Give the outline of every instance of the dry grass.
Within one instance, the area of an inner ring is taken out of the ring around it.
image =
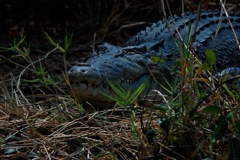
[[[174,108],[177,104],[169,102],[168,104],[171,108],[165,112],[158,108],[145,108],[140,107],[133,110],[125,108],[106,109],[99,111],[83,112],[80,105],[76,103],[73,99],[65,95],[46,95],[43,101],[31,102],[31,97],[24,97],[17,91],[10,94],[5,88],[0,88],[5,92],[3,100],[0,105],[1,115],[0,123],[1,159],[26,159],[27,156],[30,159],[128,159],[185,159],[186,156],[192,159],[201,153],[207,157],[211,156],[218,159],[223,156],[228,157],[230,153],[226,146],[227,141],[223,140],[219,140],[215,149],[211,148],[210,138],[214,131],[214,127],[221,120],[220,116],[232,114],[231,123],[238,122],[239,116],[238,102],[234,99],[217,94],[212,95],[209,102],[202,105],[203,106],[215,105],[219,103],[224,106],[225,114],[215,115],[203,112],[201,107],[196,115],[198,117],[184,124],[186,117],[179,112],[179,108]],[[229,125],[226,136],[232,137],[231,134],[235,134],[235,129],[234,125]],[[192,151],[188,152],[189,148]]]
[[[2,143],[1,148],[1,159],[14,158],[23,158],[35,155],[37,158],[52,159],[60,159],[62,158],[79,159],[93,158],[126,159],[130,157],[135,158],[139,157],[140,153],[143,156],[153,156],[152,149],[159,148],[153,145],[148,144],[141,130],[140,118],[134,118],[134,129],[131,127],[132,119],[129,112],[125,109],[115,109],[114,114],[112,109],[87,113],[81,113],[78,105],[70,98],[56,95],[44,99],[46,100],[35,103],[26,103],[26,97],[22,97],[16,93],[14,97],[15,98],[5,97],[6,101],[1,103],[1,124],[0,128],[1,132],[1,139]],[[148,121],[149,125],[153,122]],[[157,124],[154,125],[159,128]]]

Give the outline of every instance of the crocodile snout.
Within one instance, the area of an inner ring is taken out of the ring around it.
[[[100,73],[98,68],[91,65],[87,63],[78,63],[78,64],[72,67],[67,73],[68,76],[71,81],[78,81],[78,82],[83,80],[90,81],[90,82],[99,80],[102,76],[101,77],[101,73]]]
[[[83,73],[83,74],[89,70],[91,69],[91,65],[87,63],[79,63],[77,64],[68,71],[68,74],[75,73]]]

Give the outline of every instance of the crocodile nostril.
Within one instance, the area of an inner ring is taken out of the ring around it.
[[[81,73],[82,71],[83,73],[87,71],[83,69],[81,69]]]

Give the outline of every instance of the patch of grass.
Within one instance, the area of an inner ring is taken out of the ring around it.
[[[1,123],[0,127],[1,133],[1,159],[5,159],[10,155],[13,157],[24,158],[28,157],[33,158],[39,158],[40,156],[38,152],[40,146],[34,144],[40,144],[48,146],[56,153],[60,156],[71,158],[66,152],[58,148],[59,142],[54,142],[44,135],[49,133],[48,128],[55,124],[61,125],[60,124],[76,116],[80,117],[83,111],[83,109],[67,94],[43,67],[42,64],[49,54],[60,48],[55,48],[44,57],[34,61],[31,58],[30,46],[26,47],[21,47],[24,44],[25,36],[17,42],[15,39],[11,47],[1,47],[3,52],[7,52],[11,51],[17,53],[12,57],[18,57],[23,59],[27,62],[27,66],[19,65],[23,69],[16,78],[13,74],[13,79],[11,84],[2,84],[0,88],[1,90],[1,100],[0,105]],[[35,95],[29,97],[30,93],[25,93],[22,89],[22,85],[26,82],[29,84],[34,84],[45,87],[52,94],[46,93],[46,89],[39,89],[41,94]],[[65,46],[65,52],[71,43],[71,36],[69,40],[65,37]],[[56,138],[56,133],[59,133],[58,127],[50,131],[55,135],[51,138]],[[24,74],[30,74],[34,77],[29,80],[24,78]],[[40,96],[42,100],[34,100],[35,96]],[[24,152],[29,148],[29,152]],[[21,151],[21,155],[17,154]],[[8,90],[10,86],[11,90]],[[61,130],[67,126],[60,129]]]
[[[115,106],[126,107],[126,106],[137,105],[137,102],[138,98],[145,88],[148,82],[147,81],[139,85],[139,86],[136,90],[132,91],[130,90],[126,91],[119,85],[121,84],[114,84],[110,81],[108,79],[108,82],[112,89],[114,93],[112,94],[114,95],[109,95],[99,90],[97,91],[99,92],[110,99],[111,100],[115,102],[116,102]]]
[[[156,119],[162,129],[156,131],[160,134],[164,133],[167,136],[163,137],[165,146],[172,146],[162,149],[167,153],[170,149],[169,157],[173,156],[175,158],[187,158],[192,159],[196,158],[205,159],[217,159],[221,157],[229,158],[238,159],[240,155],[236,151],[239,147],[240,143],[239,138],[239,129],[237,125],[239,122],[239,111],[238,107],[239,97],[239,89],[230,91],[228,86],[224,83],[219,83],[221,80],[214,77],[213,70],[216,60],[215,53],[211,50],[206,50],[206,61],[201,64],[192,53],[191,44],[192,41],[189,36],[188,42],[184,45],[178,45],[183,43],[181,42],[175,44],[179,46],[180,58],[180,73],[174,74],[181,76],[181,85],[179,89],[179,94],[175,97],[169,97],[168,101],[165,105],[166,107],[161,106],[164,104],[156,105],[155,109],[151,110],[153,112],[157,115]],[[227,84],[230,86],[238,86],[238,83]],[[159,141],[154,141],[152,142],[159,144]]]

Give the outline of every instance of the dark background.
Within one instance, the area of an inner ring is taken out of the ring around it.
[[[123,42],[121,38],[127,38],[131,35],[124,35],[126,31],[125,30],[130,30],[130,34],[132,35],[139,31],[134,28],[128,27],[124,30],[120,29],[123,25],[127,25],[138,22],[144,22],[147,24],[158,21],[162,16],[162,7],[159,0],[94,0],[39,0],[35,1],[29,0],[9,0],[0,2],[0,16],[1,20],[0,25],[1,43],[5,43],[10,40],[19,36],[24,35],[28,36],[29,40],[37,40],[34,38],[43,36],[43,30],[54,37],[63,37],[66,31],[70,32],[74,31],[76,39],[79,44],[83,44],[91,42],[94,34],[97,34],[97,42],[108,41],[115,43]],[[170,0],[169,2],[172,13],[177,14],[182,13],[182,5],[180,0]],[[185,11],[192,11],[197,9],[200,1],[194,0],[185,0]],[[201,7],[205,10],[210,9],[218,9],[219,7],[218,0],[203,2]],[[239,5],[238,0],[231,0],[226,7],[234,11],[238,11]]]

